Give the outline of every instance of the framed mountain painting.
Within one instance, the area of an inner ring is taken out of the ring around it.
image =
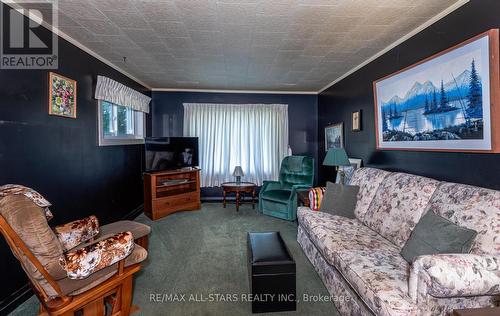
[[[493,29],[390,75],[374,82],[375,110],[377,149],[388,150],[415,150],[476,152],[500,152],[500,121],[499,96],[500,91],[499,70],[499,29]]]
[[[76,118],[76,104],[77,82],[73,80],[52,72],[49,72],[49,114],[71,118]]]

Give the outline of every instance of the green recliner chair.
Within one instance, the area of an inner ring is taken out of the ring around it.
[[[314,174],[314,159],[306,156],[288,156],[283,159],[280,170],[279,181],[264,181],[264,182],[259,194],[259,209],[263,214],[272,216],[283,219],[292,221],[296,219],[297,201],[297,189],[311,188],[313,184]]]

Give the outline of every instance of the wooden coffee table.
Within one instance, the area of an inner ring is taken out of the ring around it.
[[[255,197],[256,193],[255,190],[257,185],[255,183],[247,182],[239,182],[241,183],[233,182],[226,182],[221,185],[223,189],[223,205],[225,209],[227,203],[226,199],[227,193],[235,193],[236,197],[235,199],[236,207],[236,211],[239,211],[239,206],[245,201],[242,201],[242,195],[248,194],[252,194],[252,201],[251,201],[253,209],[255,209]]]

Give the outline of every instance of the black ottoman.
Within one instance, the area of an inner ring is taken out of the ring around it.
[[[256,233],[248,233],[247,245],[248,251],[248,267],[250,288],[252,296],[252,313],[268,312],[289,311],[296,311],[296,265],[290,253],[279,232],[258,232]]]

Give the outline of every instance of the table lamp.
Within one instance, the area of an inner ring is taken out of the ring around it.
[[[241,166],[236,166],[233,172],[233,176],[237,177],[236,178],[236,183],[239,184],[241,183],[241,177],[244,176],[243,170],[242,170]]]
[[[336,167],[336,171],[340,173],[340,183],[344,185],[344,179],[345,175],[344,171],[339,168],[341,166],[349,166],[350,164],[346,151],[342,148],[332,148],[330,149],[329,149],[325,158],[323,162],[323,165],[328,166],[334,166]]]

